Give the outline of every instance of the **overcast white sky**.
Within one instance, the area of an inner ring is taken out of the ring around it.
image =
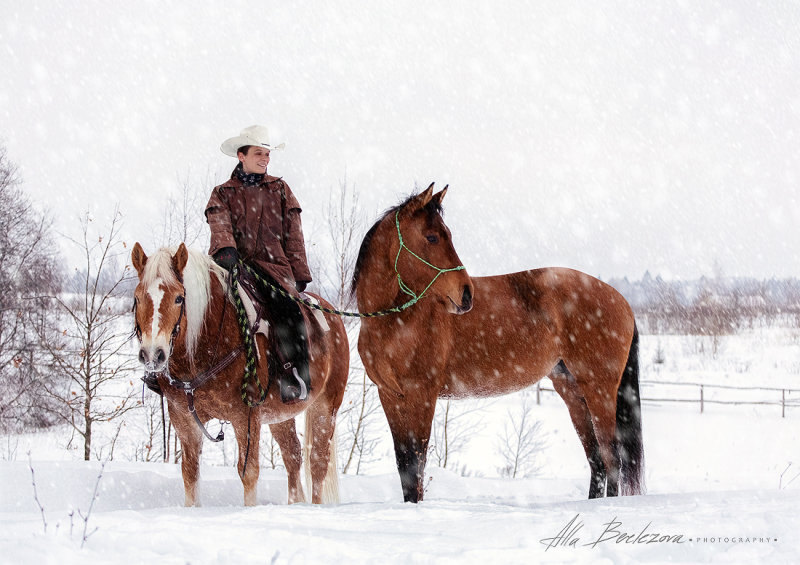
[[[270,173],[284,176],[303,203],[306,229],[320,239],[329,192],[345,176],[359,191],[369,221],[419,184],[451,184],[445,207],[458,251],[472,275],[489,274],[550,265],[571,266],[599,276],[640,276],[645,270],[671,278],[723,273],[763,277],[800,275],[800,202],[800,5],[796,2],[484,2],[302,3],[270,2],[113,2],[0,0],[0,136],[34,200],[50,208],[62,233],[78,234],[78,214],[88,208],[101,220],[119,203],[125,218],[125,237],[153,244],[164,199],[184,179],[225,178],[236,161],[219,153],[219,143],[255,122],[269,125],[288,149],[273,158]]]

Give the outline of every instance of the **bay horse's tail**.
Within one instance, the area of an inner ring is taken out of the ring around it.
[[[321,495],[322,499],[322,504],[332,504],[339,503],[339,489],[337,453],[337,434],[335,428],[329,443],[329,455],[327,471],[323,482]],[[307,489],[311,492],[312,484],[311,464],[310,462],[312,450],[313,428],[313,417],[310,410],[305,412],[305,427],[303,455]]]
[[[638,360],[639,338],[638,329],[634,326],[634,333],[627,362],[617,394],[616,425],[616,441],[620,456],[620,487],[622,495],[645,494],[644,473],[644,452],[642,431],[641,406],[639,383],[639,365]]]

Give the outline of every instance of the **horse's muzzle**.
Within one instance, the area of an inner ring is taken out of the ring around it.
[[[450,312],[456,314],[463,314],[468,312],[472,309],[473,303],[472,293],[469,285],[465,285],[463,289],[461,300],[461,305],[457,304],[450,298],[451,305]]]
[[[146,370],[153,373],[160,372],[164,370],[166,366],[167,356],[164,348],[159,346],[155,347],[153,351],[148,351],[148,348],[141,346],[139,354],[139,361],[144,365]]]

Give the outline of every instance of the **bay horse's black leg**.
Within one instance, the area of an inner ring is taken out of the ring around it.
[[[400,477],[404,501],[417,503],[423,500],[424,492],[424,478],[428,447],[436,402],[435,394],[418,394],[413,398],[405,397],[402,402],[398,401],[398,396],[393,392],[379,387],[379,396],[392,434],[397,466]],[[414,410],[408,408],[413,406]]]
[[[590,467],[590,476],[589,499],[597,498],[601,498],[605,495],[606,485],[606,473],[605,466],[600,455],[599,446],[595,439],[595,444],[594,449],[588,459]],[[609,489],[612,487],[609,484]]]
[[[402,487],[404,501],[416,503],[423,499],[424,489],[424,471],[426,463],[427,440],[423,446],[413,434],[409,432],[408,437],[395,439],[395,448],[396,460]]]

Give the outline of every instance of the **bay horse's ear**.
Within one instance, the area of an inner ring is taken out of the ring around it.
[[[136,242],[131,253],[131,257],[132,263],[138,274],[140,278],[141,277],[145,267],[148,258],[139,242]]]
[[[431,200],[433,193],[433,188],[435,183],[431,183],[428,188],[413,198],[411,200],[404,208],[404,212],[411,214],[425,207]]]
[[[179,277],[182,277],[184,269],[188,261],[188,251],[183,241],[179,246],[175,254],[172,258],[172,264],[175,271]]]
[[[440,207],[441,207],[441,203],[443,199],[446,194],[449,187],[449,185],[446,185],[441,191],[433,195],[431,201],[436,205]]]

